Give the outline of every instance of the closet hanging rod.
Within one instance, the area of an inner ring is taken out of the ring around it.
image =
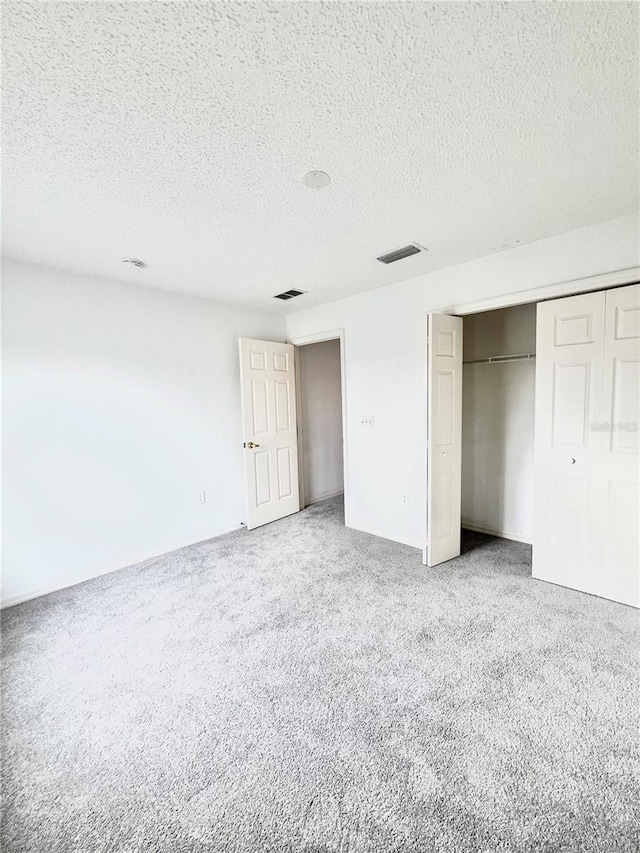
[[[463,361],[464,364],[491,363],[501,363],[515,361],[519,361],[535,359],[535,353],[525,353],[523,354],[517,354],[501,356],[494,356],[486,358]]]

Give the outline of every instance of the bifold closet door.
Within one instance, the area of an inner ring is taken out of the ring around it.
[[[640,358],[640,286],[633,286],[542,303],[538,306],[537,333],[535,452],[535,526],[532,576],[638,607],[638,434],[633,429],[638,420],[638,366]]]
[[[462,361],[463,321],[461,317],[441,314],[427,314],[427,539],[423,561],[430,568],[460,555],[462,412]]]
[[[601,447],[602,457],[600,493],[601,497],[604,534],[602,543],[603,565],[608,570],[604,582],[607,597],[640,607],[640,310],[640,284],[606,291],[603,403],[602,420],[597,426],[601,431],[602,443]]]

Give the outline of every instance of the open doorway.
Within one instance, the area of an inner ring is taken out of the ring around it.
[[[341,342],[340,338],[333,338],[296,346],[296,370],[298,394],[298,448],[300,491],[300,508],[333,498],[337,499],[344,495],[343,392]]]
[[[462,457],[461,528],[532,544],[534,529],[534,467],[536,303],[528,303],[465,316],[463,322]]]

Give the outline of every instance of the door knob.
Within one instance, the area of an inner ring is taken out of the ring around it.
[[[244,444],[244,447],[248,449],[253,449],[259,447],[260,445],[251,441],[249,442]]]

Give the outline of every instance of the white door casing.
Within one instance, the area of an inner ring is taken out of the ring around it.
[[[240,355],[241,389],[247,500],[247,527],[251,529],[299,511],[297,427],[294,349],[293,345],[240,338]]]
[[[638,503],[638,436],[631,425],[638,420],[638,390],[640,287],[636,285],[540,303],[537,318],[535,458],[535,526],[532,576],[628,604],[638,605],[637,511]],[[631,429],[618,429],[624,419]]]
[[[427,540],[424,563],[431,567],[460,555],[461,477],[462,414],[462,346],[463,318],[441,314],[427,314]]]

